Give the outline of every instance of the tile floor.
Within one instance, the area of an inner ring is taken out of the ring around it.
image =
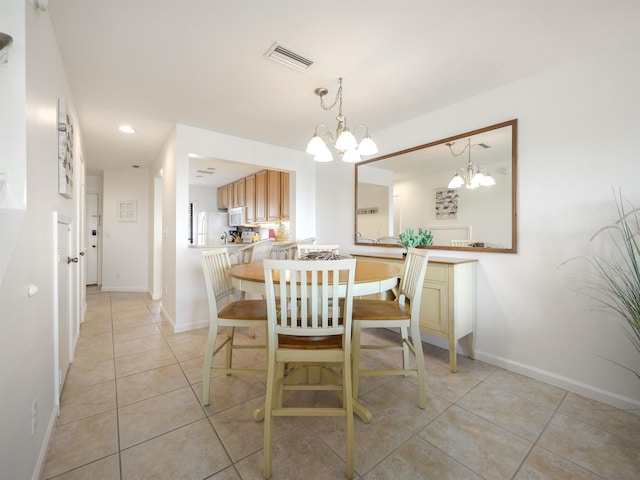
[[[42,479],[88,479],[217,479],[261,479],[263,425],[252,420],[252,411],[264,401],[264,377],[217,376],[212,379],[212,403],[204,409],[200,404],[202,359],[207,333],[205,329],[175,335],[159,317],[159,304],[140,294],[98,293],[87,294],[88,312],[63,391],[61,412],[51,441]],[[640,478],[640,413],[623,411],[487,364],[460,356],[458,374],[449,373],[447,352],[426,344],[428,406],[424,411],[417,407],[416,379],[403,377],[363,378],[361,400],[374,414],[370,425],[355,419],[356,471],[357,479],[635,479]],[[336,418],[280,418],[276,420],[273,479],[344,479],[343,420]],[[247,364],[263,361],[257,353]],[[387,362],[388,357],[368,362]]]

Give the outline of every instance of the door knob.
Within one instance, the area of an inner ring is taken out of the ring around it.
[[[74,263],[78,263],[79,260],[78,257],[72,257],[74,258],[68,257],[67,258],[67,263],[69,264],[73,262]]]

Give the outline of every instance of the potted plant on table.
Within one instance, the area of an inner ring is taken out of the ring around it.
[[[427,246],[433,244],[433,233],[427,228],[424,229],[420,227],[416,234],[412,228],[408,228],[398,236],[400,239],[398,243],[405,249],[402,256],[406,256],[408,248],[414,248],[422,245]]]

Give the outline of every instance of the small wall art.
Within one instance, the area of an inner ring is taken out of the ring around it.
[[[129,200],[127,201],[118,201],[118,222],[137,222],[137,200]]]
[[[435,211],[437,219],[457,219],[458,205],[458,191],[455,189],[437,189],[435,197]]]
[[[58,127],[58,190],[59,194],[66,198],[73,198],[73,125],[72,118],[65,100],[63,99],[58,99],[58,117],[57,121]]]

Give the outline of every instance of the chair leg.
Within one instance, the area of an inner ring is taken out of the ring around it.
[[[217,327],[215,328],[210,328],[205,353],[203,369],[202,404],[205,406],[209,405],[210,392],[211,372],[216,339],[217,335]]]
[[[423,409],[426,408],[426,380],[424,356],[422,346],[419,328],[417,325],[411,325],[411,329],[412,343],[414,350],[417,371],[419,395],[419,407]]]
[[[359,395],[360,362],[360,353],[361,331],[361,327],[358,321],[352,321],[352,351],[353,349],[352,358],[352,387],[353,397],[357,399]]]
[[[347,479],[352,480],[354,477],[354,430],[353,407],[353,401],[354,395],[352,389],[350,360],[347,356],[344,361],[343,369],[343,405],[346,411],[346,430],[345,434],[346,440],[346,467]]]
[[[234,342],[235,328],[233,327],[227,327],[226,334],[229,340],[226,345],[225,350],[226,362],[225,360],[226,368],[232,368],[232,354]],[[231,375],[229,372],[227,376]]]
[[[403,370],[409,370],[409,353],[408,340],[409,342],[407,328],[405,327],[400,327],[401,338],[402,346],[402,364]],[[408,375],[404,375],[405,377]]]
[[[271,478],[272,472],[272,442],[273,438],[272,411],[277,393],[276,384],[276,366],[275,359],[270,357],[268,361],[267,380],[267,386],[265,399],[264,422],[263,475],[265,479]]]

